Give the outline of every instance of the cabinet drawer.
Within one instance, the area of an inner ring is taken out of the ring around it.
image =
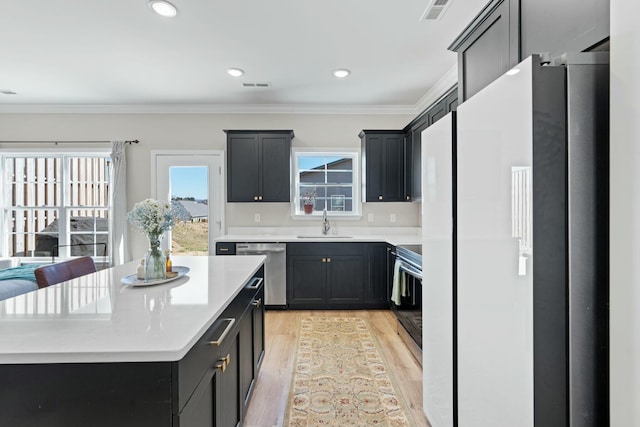
[[[240,319],[252,301],[250,294],[241,292],[208,329],[178,364],[177,370],[178,394],[174,408],[174,413],[180,412],[190,398],[199,382],[207,372],[215,367],[221,357],[221,347],[225,344],[224,339],[237,331]],[[219,345],[211,343],[219,340]]]
[[[289,243],[287,246],[287,255],[307,255],[328,256],[351,255],[364,255],[364,244],[355,242],[351,243],[329,243],[315,242],[313,243]]]
[[[235,247],[236,243],[234,242],[217,242],[216,245],[216,255],[235,255],[236,253]]]

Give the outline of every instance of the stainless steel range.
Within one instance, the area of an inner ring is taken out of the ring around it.
[[[398,286],[396,297],[392,299],[391,306],[398,319],[398,332],[412,352],[418,362],[422,365],[422,245],[403,245],[396,247],[396,259],[394,267],[394,286]]]

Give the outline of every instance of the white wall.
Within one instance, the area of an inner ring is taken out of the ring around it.
[[[610,230],[611,234],[610,293],[610,333],[611,427],[640,426],[640,31],[637,18],[637,2],[626,0],[611,0],[611,182],[611,207]]]
[[[358,133],[363,129],[401,129],[413,119],[413,115],[339,115],[317,114],[0,114],[0,140],[90,140],[139,139],[141,143],[128,148],[128,210],[135,202],[150,196],[150,150],[201,149],[224,150],[226,145],[226,135],[222,129],[294,129],[295,137],[292,143],[294,147],[321,147],[360,148]],[[289,203],[252,204],[227,204],[226,227],[259,226],[312,226],[312,222],[291,220]],[[414,227],[419,225],[419,205],[412,203],[369,203],[364,206],[362,219],[358,221],[332,221],[338,229],[343,224],[347,226],[399,226]],[[144,245],[143,238],[132,232],[133,249]],[[254,213],[261,213],[261,223],[254,223]],[[374,222],[367,222],[367,213],[374,213]],[[390,213],[396,213],[396,223],[390,224]],[[0,144],[0,148],[16,147],[16,144]],[[38,147],[30,143],[24,147],[34,148]]]

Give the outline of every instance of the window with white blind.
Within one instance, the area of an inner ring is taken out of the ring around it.
[[[324,151],[320,152],[312,151],[293,151],[293,160],[295,187],[292,208],[294,215],[307,216],[314,216],[321,215],[325,209],[330,216],[360,216],[359,178],[359,152],[338,152]],[[305,204],[313,204],[312,208],[305,209]]]
[[[109,227],[108,223],[109,207],[109,161],[109,152],[72,153],[56,153],[43,154],[7,153],[0,155],[2,169],[0,203],[2,207],[0,217],[3,231],[0,243],[0,251],[3,256],[27,258],[64,258],[87,255],[92,256],[98,261],[107,261]]]

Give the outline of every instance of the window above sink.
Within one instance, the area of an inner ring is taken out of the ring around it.
[[[351,151],[347,150],[334,151],[306,150],[293,150],[293,177],[294,181],[291,207],[293,216],[297,218],[316,218],[321,217],[325,208],[329,217],[359,218],[361,214],[359,171],[359,157],[360,153],[356,150]]]

